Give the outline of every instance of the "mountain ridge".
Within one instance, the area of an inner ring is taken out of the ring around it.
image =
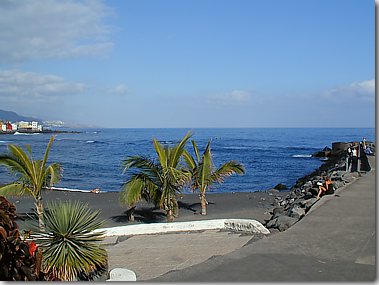
[[[9,111],[3,110],[0,109],[0,120],[7,121],[15,122],[18,121],[36,121],[40,123],[42,122],[42,120],[37,118],[20,115],[13,111]]]

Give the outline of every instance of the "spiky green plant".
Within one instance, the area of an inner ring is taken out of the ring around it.
[[[180,161],[185,149],[185,145],[192,133],[188,132],[179,143],[172,147],[159,143],[155,138],[153,141],[155,151],[158,157],[158,161],[142,156],[130,156],[125,159],[122,164],[124,173],[130,170],[131,174],[130,178],[123,186],[120,195],[120,201],[131,206],[135,206],[137,202],[144,198],[147,202],[152,202],[166,212],[167,221],[171,222],[178,213],[177,195],[185,184],[190,180],[190,173],[181,166]]]
[[[103,239],[103,232],[93,232],[101,227],[105,223],[99,219],[99,211],[92,211],[88,206],[77,201],[52,202],[47,204],[47,210],[43,213],[45,224],[45,230],[43,231],[36,226],[32,232],[31,236],[42,250],[43,257],[42,268],[43,272],[51,279],[58,279],[64,281],[87,280],[91,280],[103,273],[106,269],[107,263],[107,253],[100,243]]]
[[[61,166],[55,162],[46,166],[51,146],[56,136],[52,136],[49,141],[42,160],[34,160],[33,157],[32,151],[29,145],[26,146],[28,152],[26,152],[19,146],[11,144],[8,145],[8,153],[0,155],[0,165],[4,165],[8,168],[9,172],[15,175],[17,179],[16,181],[9,184],[4,185],[0,187],[0,194],[4,196],[15,195],[29,195],[34,198],[40,227],[44,227],[42,216],[43,210],[43,205],[41,191],[57,183],[58,183],[61,177]]]
[[[192,141],[193,150],[195,154],[195,159],[186,149],[183,154],[185,160],[188,168],[191,174],[192,180],[191,187],[193,191],[199,190],[200,194],[201,208],[201,214],[206,216],[206,191],[209,186],[215,182],[222,183],[224,182],[225,178],[233,174],[244,174],[245,172],[244,166],[240,163],[236,161],[232,160],[225,163],[223,165],[216,169],[213,162],[212,157],[211,149],[210,147],[211,141],[209,141],[201,157],[196,143],[193,139]]]

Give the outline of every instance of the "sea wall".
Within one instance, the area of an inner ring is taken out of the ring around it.
[[[324,156],[328,158],[320,167],[310,174],[298,179],[296,183],[292,187],[287,195],[283,196],[276,196],[273,205],[274,206],[270,212],[271,216],[263,225],[271,231],[275,230],[284,231],[303,218],[312,207],[318,201],[317,196],[319,189],[317,183],[323,180],[324,175],[330,177],[333,183],[335,190],[344,186],[359,177],[361,174],[370,170],[370,166],[366,155],[361,145],[360,148],[360,157],[358,161],[360,165],[360,172],[350,172],[346,167],[347,159],[348,155],[346,149],[352,144],[360,145],[358,142],[340,142],[332,144],[332,150],[323,150]],[[375,144],[371,142],[366,143],[375,151]],[[317,157],[323,156],[318,151]]]

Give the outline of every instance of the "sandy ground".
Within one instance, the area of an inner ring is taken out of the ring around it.
[[[270,217],[269,211],[272,207],[275,195],[285,195],[285,192],[271,195],[265,192],[244,192],[242,193],[233,193],[215,194],[211,193],[207,195],[208,203],[206,216],[200,215],[200,201],[197,194],[190,194],[180,195],[179,200],[179,215],[174,221],[183,221],[202,220],[224,218],[243,218],[259,220],[262,223]],[[119,204],[119,193],[115,192],[101,193],[97,194],[93,193],[72,192],[62,191],[47,191],[43,193],[44,203],[53,200],[79,200],[88,204],[92,209],[101,210],[100,217],[105,220],[105,227],[115,226],[119,226],[136,223],[167,222],[163,212],[158,209],[155,209],[153,204],[148,204],[145,202],[140,202],[137,206],[135,212],[136,221],[132,222],[128,221],[126,213],[128,206]],[[22,217],[27,217],[28,214],[33,213],[34,203],[32,199],[28,197],[9,197],[9,200],[14,203],[17,209],[17,213]],[[18,223],[21,229],[28,222],[28,218],[23,221],[19,219]]]

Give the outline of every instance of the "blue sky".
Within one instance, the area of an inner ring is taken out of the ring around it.
[[[99,1],[64,1],[41,0],[37,1],[0,1],[0,12],[0,108],[49,120],[62,120],[68,123],[107,127],[181,127],[186,128],[209,127],[375,127],[375,50],[374,1],[362,0],[323,0],[319,1],[275,0],[202,0],[180,1],[169,0]]]

